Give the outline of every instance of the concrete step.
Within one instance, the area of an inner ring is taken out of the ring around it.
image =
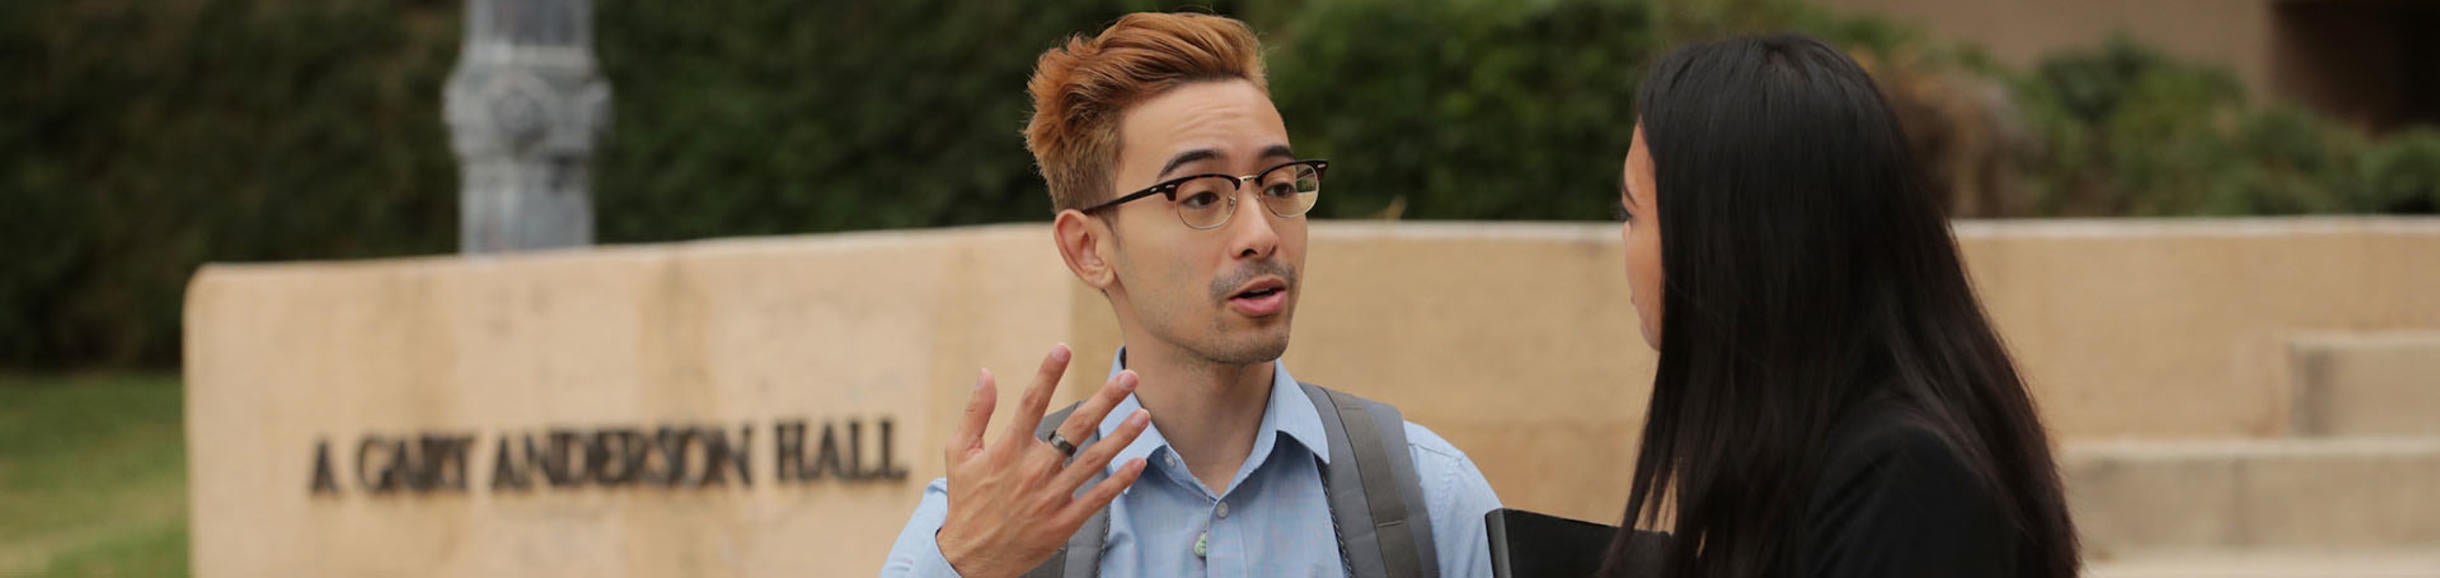
[[[2071,508],[2088,557],[2108,561],[2165,552],[2260,550],[2299,551],[2440,550],[2440,437],[2427,438],[2157,442],[2094,442],[2069,444],[2062,453],[2061,466]]]
[[[2084,575],[2089,578],[2192,578],[2213,577],[2240,578],[2440,578],[2440,552],[2428,551],[2276,552],[2230,551],[2183,553],[2145,556],[2133,559],[2089,562]]]
[[[2297,435],[2319,437],[2405,435],[2440,435],[2440,331],[2377,332],[2312,335],[2291,341],[2295,379],[2294,430]]]
[[[2135,559],[2088,563],[2084,576],[2088,578],[2440,578],[2440,551],[2366,551],[2362,552],[2205,552],[2148,556]]]

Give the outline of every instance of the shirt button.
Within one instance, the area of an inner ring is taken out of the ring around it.
[[[1174,468],[1179,466],[1179,460],[1175,453],[1166,455],[1166,462],[1170,467]]]
[[[1225,502],[1219,502],[1215,511],[1218,518],[1225,519],[1229,516],[1229,505]]]

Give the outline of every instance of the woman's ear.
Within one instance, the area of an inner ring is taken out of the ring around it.
[[[1109,291],[1116,283],[1116,276],[1106,253],[1114,247],[1107,235],[1112,232],[1105,224],[1094,223],[1096,219],[1078,210],[1062,210],[1053,221],[1053,232],[1056,243],[1068,268],[1084,283],[1104,292]]]

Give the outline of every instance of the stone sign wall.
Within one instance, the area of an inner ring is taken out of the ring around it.
[[[1106,302],[1071,279],[1039,225],[701,242],[489,257],[209,266],[192,282],[185,314],[193,563],[196,576],[853,576],[874,573],[926,481],[941,474],[938,450],[980,366],[1022,377],[1052,343],[1069,342],[1080,352],[1059,397],[1076,400],[1099,383],[1119,338]],[[1979,288],[2063,440],[2278,435],[2289,429],[2287,340],[2297,332],[2440,326],[2440,221],[2401,219],[1963,223],[1959,231]],[[1301,378],[1394,403],[1471,454],[1509,505],[1592,519],[1617,517],[1654,357],[1636,334],[1615,229],[1601,225],[1323,223],[1315,228],[1289,366]],[[1004,383],[1005,405],[1023,388]]]

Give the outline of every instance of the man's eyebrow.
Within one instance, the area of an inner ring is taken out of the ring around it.
[[[1284,144],[1274,144],[1264,149],[1259,158],[1282,158],[1295,161],[1296,157],[1290,148]]]
[[[1215,159],[1222,156],[1218,150],[1207,148],[1203,149],[1196,149],[1182,152],[1169,159],[1155,179],[1167,178],[1172,171],[1185,164],[1199,161]]]

